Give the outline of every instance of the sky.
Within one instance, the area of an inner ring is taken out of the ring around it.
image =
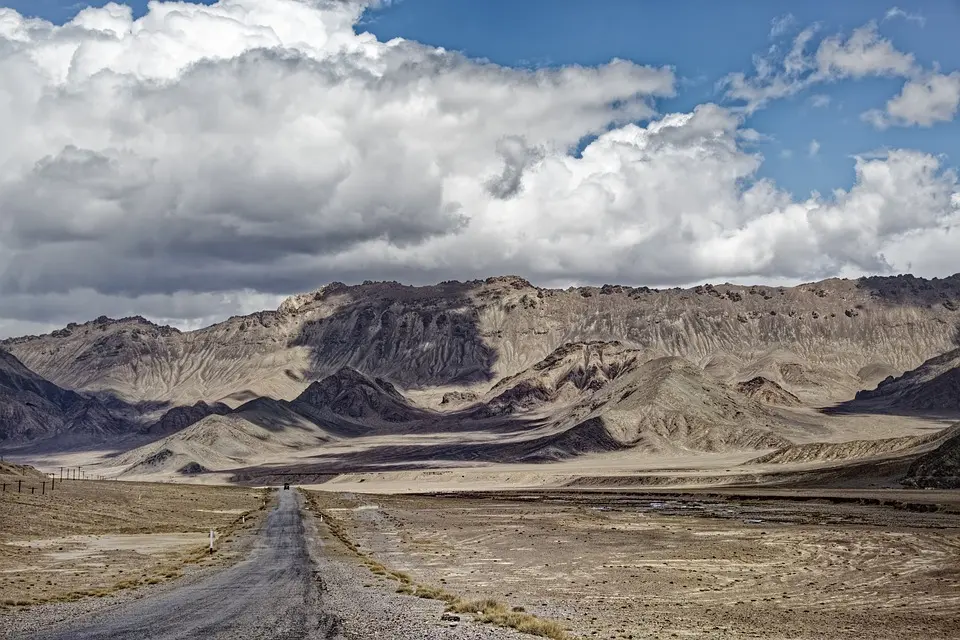
[[[0,262],[0,336],[36,333],[98,316],[140,315],[190,329],[239,313],[275,307],[283,297],[333,281],[394,280],[417,284],[511,273],[545,286],[614,283],[665,287],[710,282],[794,283],[825,278],[908,272],[933,278],[960,271],[960,121],[959,3],[955,2],[726,2],[639,3],[629,0],[485,0],[223,0],[219,2],[83,3],[59,0],[0,0]]]

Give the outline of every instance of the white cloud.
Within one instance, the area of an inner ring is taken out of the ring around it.
[[[818,29],[817,25],[806,28],[795,37],[788,53],[782,58],[759,57],[754,60],[755,73],[749,76],[741,72],[730,74],[720,83],[727,99],[742,101],[746,112],[751,113],[773,100],[789,97],[818,84],[852,78],[856,79],[871,76],[894,76],[907,77],[919,72],[913,55],[897,50],[891,41],[880,36],[875,23],[869,23],[856,29],[846,38],[839,34],[822,39],[812,54],[807,51]]]
[[[792,14],[788,13],[771,20],[771,28],[769,34],[769,38],[776,38],[786,33],[796,21],[795,17]]]
[[[816,139],[812,139],[808,146],[808,156],[811,157],[818,155],[821,145]]]
[[[63,29],[0,9],[0,251],[0,323],[14,327],[136,312],[188,326],[275,303],[276,297],[338,279],[388,278],[417,283],[515,272],[539,282],[679,283],[740,277],[801,279],[896,268],[903,237],[940,237],[956,217],[957,178],[930,155],[904,151],[857,161],[857,179],[850,191],[800,201],[757,174],[763,158],[750,147],[762,138],[733,111],[708,103],[689,113],[655,116],[654,100],[673,92],[673,72],[620,61],[597,66],[517,71],[401,39],[384,43],[354,29],[362,5],[340,2],[230,0],[211,6],[155,2],[139,21],[118,4],[85,11]],[[816,58],[803,53],[790,63],[800,76],[818,72]],[[849,42],[843,42],[829,69],[864,68],[844,61]],[[569,152],[586,136],[597,136],[577,158]]]
[[[915,22],[921,26],[925,26],[926,18],[920,14],[912,14],[903,10],[898,7],[894,6],[885,13],[884,20],[885,21],[898,18],[906,19],[904,20]]]
[[[906,83],[899,94],[887,102],[885,111],[870,110],[862,115],[863,119],[881,129],[893,125],[909,126],[914,125],[928,127],[940,122],[952,121],[960,108],[960,70],[949,74],[932,73],[914,79]]]
[[[845,40],[839,35],[826,38],[821,43],[816,53],[819,75],[825,78],[836,79],[848,77],[859,78],[871,75],[907,76],[915,69],[914,55],[898,51],[889,40],[884,39],[879,35],[876,24],[871,23],[855,30],[849,38]]]
[[[818,94],[811,96],[810,101],[811,106],[818,108],[824,108],[830,105],[832,100],[829,95],[821,94]]]
[[[812,54],[807,51],[818,28],[815,24],[800,32],[794,39],[788,53],[778,58],[779,47],[773,46],[768,56],[754,56],[754,73],[750,75],[740,72],[730,74],[718,84],[727,99],[743,102],[742,109],[749,114],[763,107],[771,101],[792,96],[821,83],[872,76],[904,77],[908,79],[900,94],[887,102],[885,109],[871,109],[861,114],[861,119],[881,130],[894,125],[906,126],[913,125],[928,126],[953,119],[960,107],[960,72],[943,74],[936,71],[924,72],[911,54],[898,50],[890,40],[882,37],[874,21],[856,29],[847,37],[837,34],[822,39]],[[924,18],[894,7],[888,11],[884,19],[902,18],[922,23]],[[830,104],[830,96],[817,94],[808,99],[813,107],[824,107]]]

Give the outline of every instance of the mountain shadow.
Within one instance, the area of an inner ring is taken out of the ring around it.
[[[391,380],[409,388],[421,388],[444,385],[461,385],[492,381],[497,354],[485,341],[479,327],[478,312],[470,294],[482,281],[464,283],[449,282],[427,287],[407,286],[391,282],[367,283],[354,287],[335,282],[312,294],[296,297],[294,303],[301,306],[321,305],[334,297],[346,297],[350,301],[336,309],[328,316],[305,323],[289,345],[310,348],[310,369],[303,374],[306,379],[317,379],[344,367],[350,367],[370,375]]]
[[[917,416],[939,419],[954,419],[960,416],[960,347],[926,361],[918,367],[898,377],[889,376],[874,389],[859,391],[854,399],[821,410],[827,414],[872,413]]]

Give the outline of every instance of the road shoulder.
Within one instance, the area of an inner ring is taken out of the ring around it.
[[[445,607],[443,602],[397,593],[398,583],[384,576],[376,575],[358,561],[329,530],[310,509],[304,507],[304,525],[318,589],[325,610],[341,619],[343,637],[347,640],[517,640],[532,638],[527,634],[474,622],[469,615],[461,616],[459,622],[441,620]]]

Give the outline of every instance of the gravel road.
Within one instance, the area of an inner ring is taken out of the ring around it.
[[[281,490],[275,507],[252,542],[250,555],[235,566],[160,586],[159,591],[148,588],[114,604],[85,601],[47,605],[22,611],[18,616],[0,616],[0,637],[24,640],[172,640],[252,638],[258,640],[522,640],[523,634],[466,620],[454,626],[440,620],[443,603],[397,594],[395,583],[376,576],[343,555],[324,548],[314,517],[303,506],[299,492]]]
[[[129,602],[52,630],[28,636],[40,640],[171,640],[233,638],[256,638],[266,640],[308,640],[341,638],[341,623],[336,616],[324,613],[316,588],[296,492],[280,490],[278,505],[268,516],[253,551],[246,560],[197,582],[157,596]]]

